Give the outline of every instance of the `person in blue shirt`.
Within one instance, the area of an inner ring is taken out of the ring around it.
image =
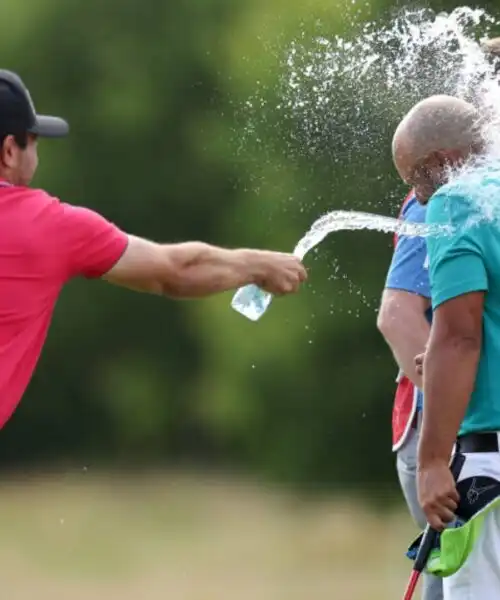
[[[422,376],[417,372],[414,357],[423,352],[429,338],[431,317],[430,300],[430,285],[427,267],[427,251],[425,239],[418,237],[398,236],[395,241],[395,248],[387,276],[378,314],[377,325],[393,354],[400,371],[393,411],[393,449],[396,453],[396,463],[399,482],[411,516],[421,529],[425,528],[426,518],[418,502],[416,481],[417,465],[417,449],[421,422],[422,406]],[[405,200],[399,218],[414,223],[425,223],[426,207],[418,202],[412,190]],[[442,579],[429,574],[423,574],[422,600],[443,600]]]
[[[418,388],[422,388],[422,380],[415,370],[414,356],[423,351],[430,331],[430,285],[426,266],[427,252],[425,240],[420,237],[399,236],[396,243],[383,294],[377,324],[393,353],[399,368]],[[417,200],[414,193],[411,193],[405,202],[400,215],[401,220],[417,223],[425,223],[426,207],[421,205]]]
[[[427,238],[433,316],[430,337],[423,364],[425,398],[421,436],[418,453],[418,497],[428,522],[434,529],[441,531],[458,516],[478,526],[472,528],[463,548],[448,548],[448,560],[462,554],[462,559],[443,581],[444,600],[500,600],[500,365],[500,163],[488,158],[479,114],[470,103],[447,96],[435,96],[418,103],[400,123],[393,138],[393,154],[396,167],[403,180],[414,188],[418,200],[427,206],[426,223],[441,232]],[[467,458],[457,485],[449,468],[450,457],[455,452],[463,453]],[[455,539],[448,530],[443,532],[443,539]]]

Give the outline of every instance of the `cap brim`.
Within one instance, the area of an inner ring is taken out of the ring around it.
[[[41,137],[54,138],[65,137],[69,132],[69,126],[67,122],[59,117],[45,116],[37,115],[35,126],[30,129],[29,132]]]

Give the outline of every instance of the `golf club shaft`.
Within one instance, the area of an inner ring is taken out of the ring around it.
[[[407,585],[403,600],[412,600],[420,575],[420,571],[413,570]]]

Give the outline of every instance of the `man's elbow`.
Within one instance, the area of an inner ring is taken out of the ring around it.
[[[377,327],[379,331],[386,340],[391,339],[395,331],[398,327],[399,316],[398,312],[399,312],[392,302],[382,302],[377,317]]]
[[[168,269],[163,272],[159,278],[157,284],[160,291],[161,295],[174,299],[181,299],[191,297],[191,288],[189,279],[186,274],[185,269],[183,265],[170,265]]]
[[[178,257],[174,253],[170,260],[165,261],[165,265],[162,271],[158,282],[161,287],[161,292],[164,296],[175,299],[185,299],[202,297],[206,295],[207,289],[207,285],[203,277],[199,277],[202,271],[199,267],[199,263],[202,257],[200,252],[200,256],[194,255],[186,259],[182,256],[182,252]]]
[[[166,297],[177,300],[192,298],[196,297],[196,293],[194,292],[193,288],[186,279],[186,278],[181,275],[177,277],[171,277],[166,281],[159,283],[160,294]]]
[[[155,275],[156,283],[161,294],[174,299],[180,299],[192,296],[192,283],[190,275],[190,268],[197,257],[196,253],[192,250],[196,245],[185,243],[183,244],[165,245],[160,248],[161,255]]]
[[[425,314],[425,301],[418,295],[409,293],[389,290],[384,293],[381,303],[377,319],[377,327],[385,339],[389,342],[395,338],[399,339],[402,334],[408,335],[409,331],[409,323],[413,327],[419,327],[426,321]]]
[[[449,333],[443,340],[446,345],[456,351],[462,354],[479,354],[481,350],[482,340],[481,332],[458,332],[454,333]]]
[[[196,294],[196,276],[197,266],[203,259],[206,252],[206,245],[194,242],[180,244],[166,245],[159,244],[142,239],[130,236],[129,245],[125,253],[117,263],[103,278],[112,283],[139,291],[176,298],[190,297]]]

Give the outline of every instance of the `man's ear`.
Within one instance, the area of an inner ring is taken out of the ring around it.
[[[452,152],[436,151],[432,157],[432,163],[431,170],[435,175],[438,183],[442,183],[445,178],[446,180],[447,171],[462,162],[463,158],[460,152]]]
[[[15,167],[17,146],[15,139],[13,135],[7,135],[4,140],[0,147],[0,163],[6,167],[11,168]]]

